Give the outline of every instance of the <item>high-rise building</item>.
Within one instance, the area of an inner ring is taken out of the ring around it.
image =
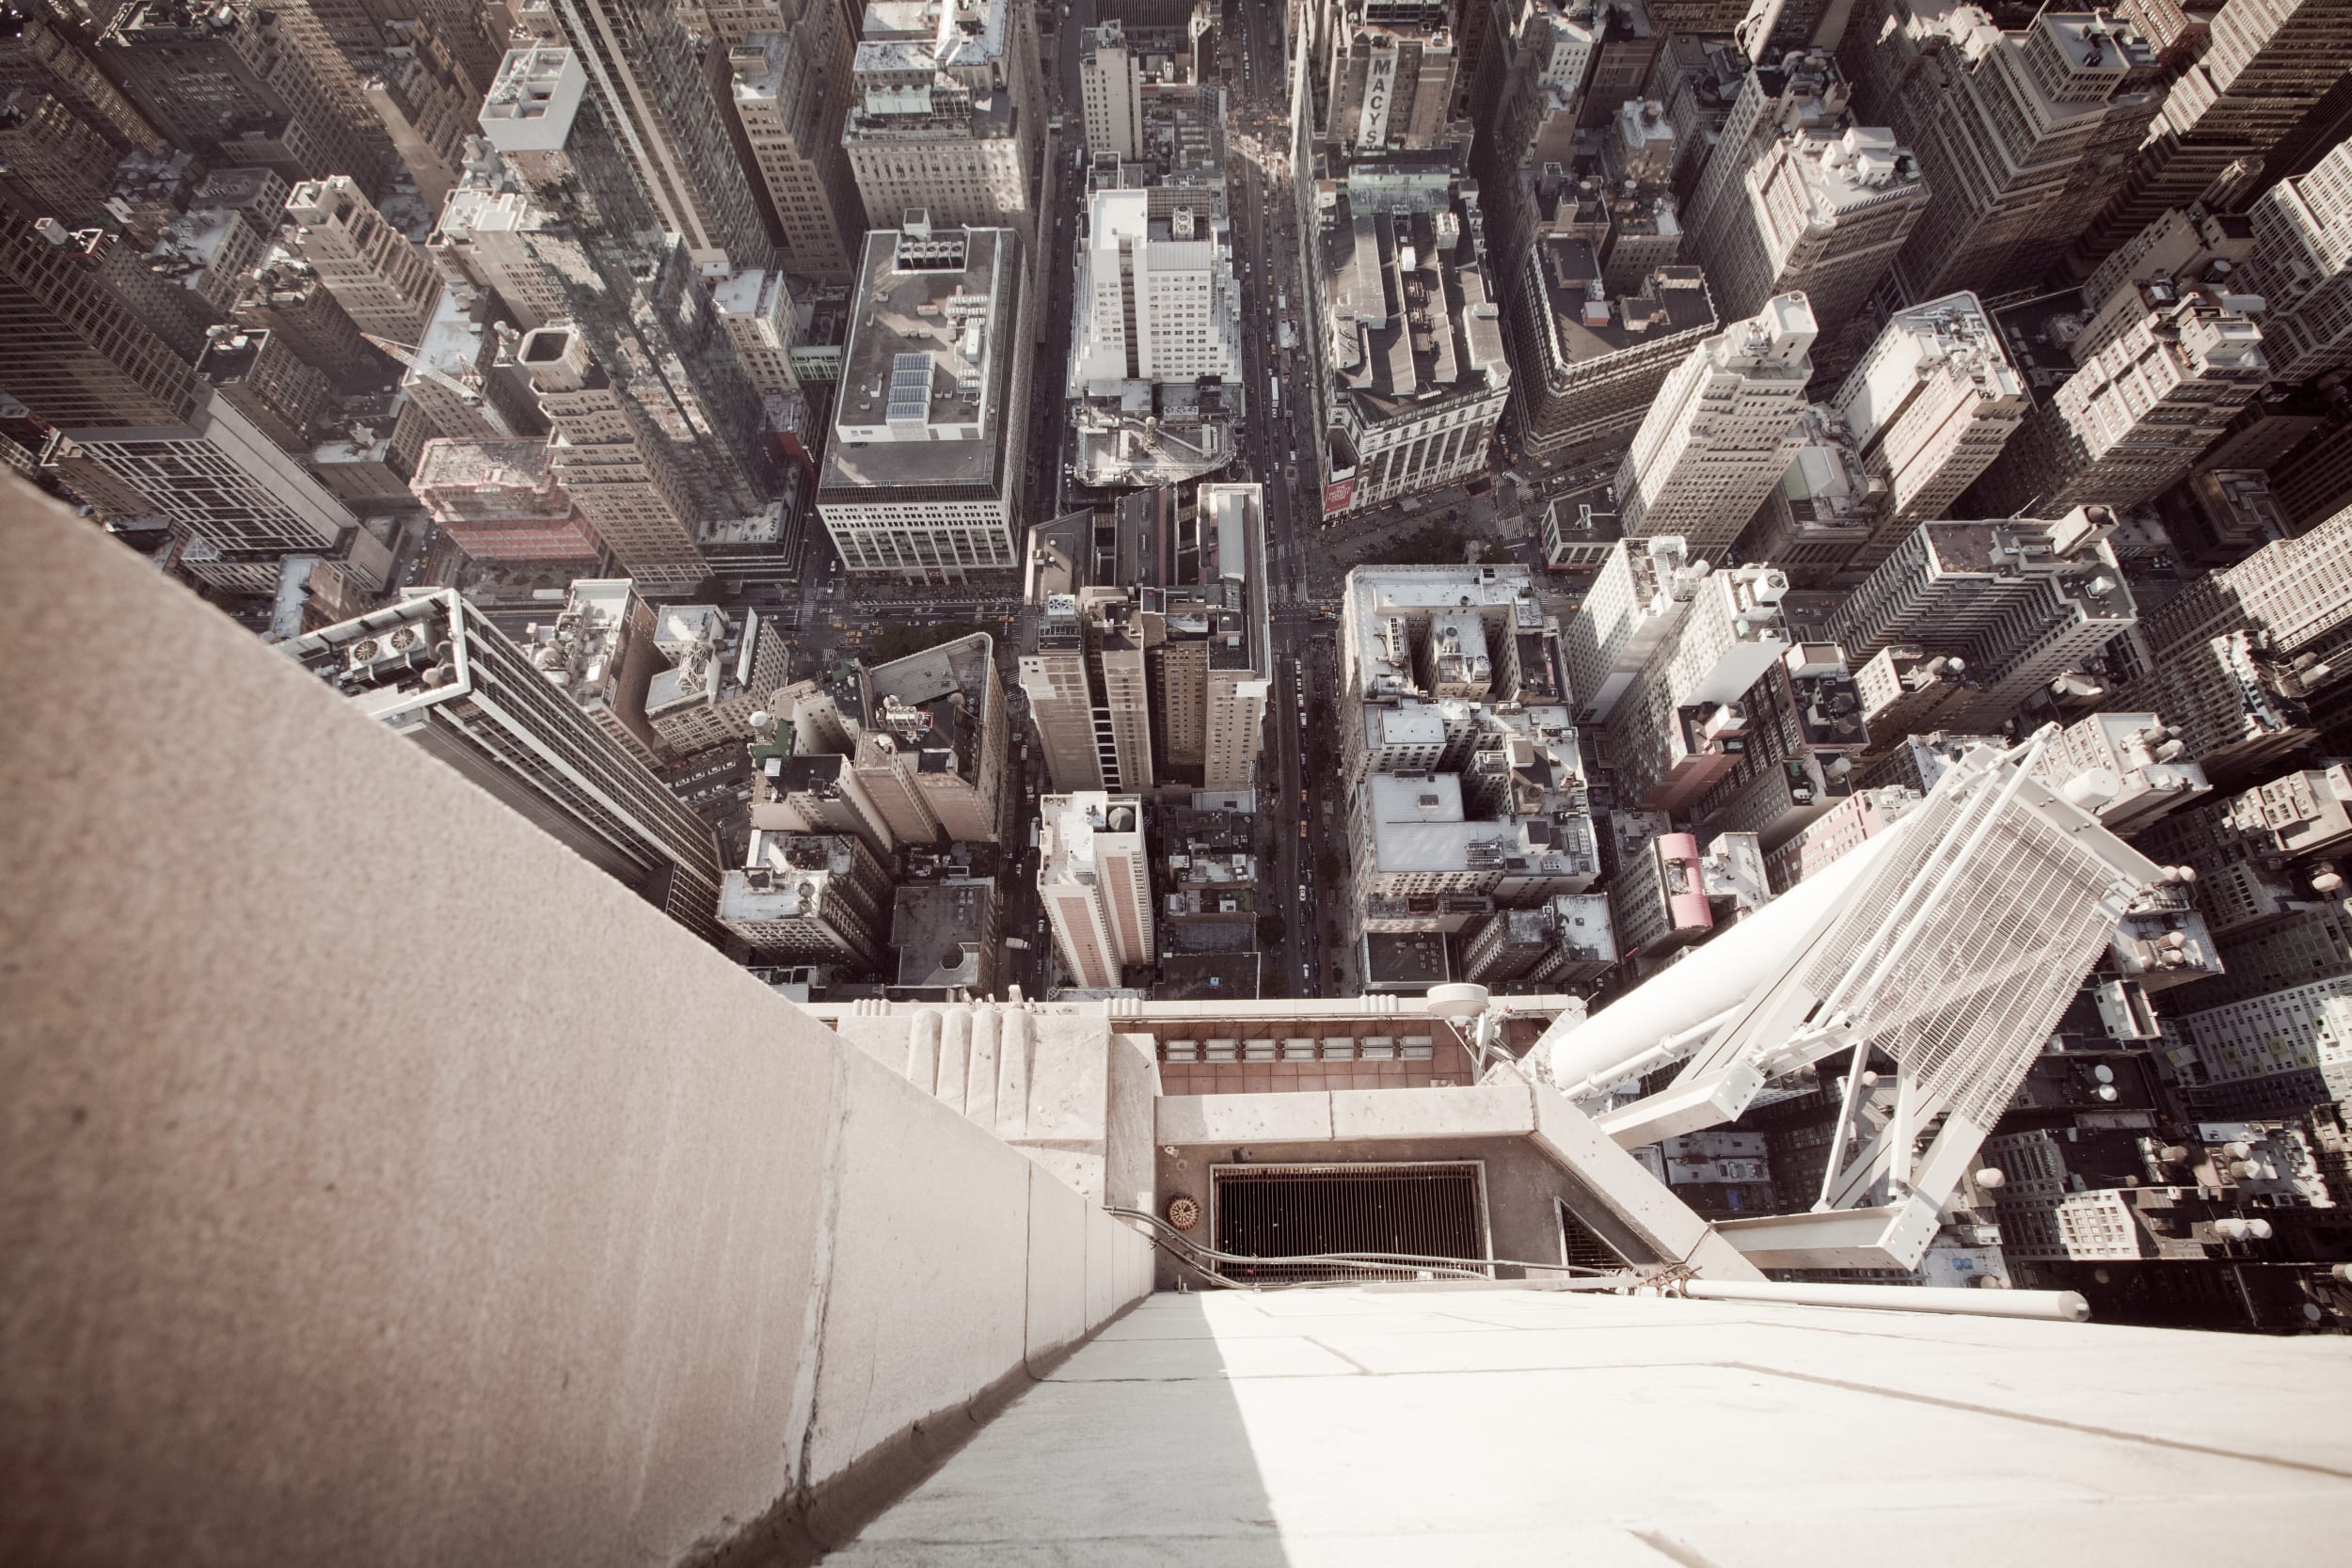
[[[718,942],[719,862],[715,836],[634,753],[455,590],[425,593],[282,644],[282,650],[350,699],[358,711],[418,742],[477,784],[708,941]]]
[[[1740,701],[1766,672],[1788,652],[1793,641],[1779,606],[1788,588],[1784,574],[1763,565],[1717,568],[1696,584],[1691,604],[1672,634],[1661,643],[1613,710],[1610,731],[1619,802],[1649,811],[1676,812],[1695,801],[1730,771],[1743,749],[1749,717]]]
[[[289,452],[307,453],[325,437],[333,400],[326,379],[269,332],[249,332],[226,324],[215,327],[195,369],[221,399],[234,405],[242,415]]]
[[[1145,617],[1158,616],[1159,637],[1146,649],[1153,699],[1157,778],[1212,791],[1245,789],[1256,782],[1261,736],[1275,660],[1269,622],[1273,583],[1267,573],[1263,486],[1253,483],[1202,483],[1197,492],[1189,528],[1161,537],[1162,586],[1159,594],[1144,594]]]
[[[2128,285],[2167,278],[2177,284],[2209,283],[2220,293],[2244,292],[2233,274],[2251,255],[2255,245],[2252,226],[2248,217],[2211,211],[2201,203],[2168,210],[2113,251],[2085,278],[2080,294],[2090,315],[2066,346],[2078,366],[2147,313],[2147,302]]]
[[[1528,249],[1508,298],[1506,318],[1517,359],[1512,389],[1519,444],[1539,457],[1574,459],[1621,442],[1638,426],[1670,372],[1719,324],[1704,275],[1693,265],[1664,266],[1642,280],[1635,290],[1612,298],[1596,248],[1586,238],[1557,230],[1539,235]]]
[[[849,572],[922,581],[961,581],[977,573],[1008,572],[1016,565],[1012,529],[1021,513],[1029,419],[1030,334],[1023,298],[1025,254],[1016,234],[1006,229],[935,228],[912,216],[908,226],[867,234],[829,445],[817,493],[817,508]]]
[[[1861,717],[1869,737],[1861,755],[1864,762],[1873,762],[1896,750],[1908,736],[1950,728],[1949,716],[1967,701],[1972,686],[1965,657],[1899,642],[1884,646],[1855,668],[1854,678]]]
[[[693,265],[707,276],[768,264],[771,243],[746,167],[725,123],[725,111],[713,88],[714,68],[724,66],[725,55],[707,38],[691,34],[678,8],[659,0],[549,0],[549,8],[573,56],[585,70],[613,142],[607,155],[618,155],[631,166],[663,230],[681,235]],[[823,67],[813,59],[803,68],[814,74]]]
[[[1841,650],[1835,643],[1802,642],[1788,649],[1740,699],[1746,718],[1743,748],[1723,778],[1699,800],[1692,816],[1700,832],[1710,840],[1725,834],[1754,834],[1760,853],[1770,853],[1854,792],[1854,764],[1868,746],[1857,688]]]
[[[2137,607],[2106,536],[2114,521],[2106,509],[2077,507],[2060,521],[1931,522],[1915,531],[1830,616],[1823,628],[1853,657],[1867,658],[1894,644],[1928,644],[1960,653],[1975,686],[1946,718],[1952,725],[1989,729],[2010,717],[2032,691],[2088,660],[2137,624]]]
[[[1928,207],[1931,194],[1912,153],[1883,129],[1858,126],[1843,116],[1826,127],[1785,129],[1765,147],[1738,189],[1719,203],[1710,229],[1692,235],[1691,257],[1703,265],[1719,310],[1726,320],[1753,316],[1770,296],[1804,294],[1820,323],[1829,324],[1811,354],[1817,376],[1840,377],[1864,345],[1851,340],[1867,318],[1863,309]]]
[[[1824,50],[1788,50],[1775,56],[1770,52],[1743,76],[1719,133],[1681,206],[1682,224],[1704,254],[1717,248],[1713,237],[1730,225],[1749,201],[1749,175],[1784,133],[1841,123],[1852,93],[1836,59]]]
[[[268,167],[290,184],[339,175],[351,177],[363,192],[380,192],[399,162],[389,138],[365,103],[350,66],[303,8],[281,11],[236,2],[199,10],[156,0],[142,0],[119,9],[97,40],[94,57],[172,147],[233,166]]]
[[[894,884],[887,869],[858,837],[846,833],[826,835],[753,829],[744,865],[724,874],[716,909],[717,921],[748,944],[758,958],[834,965],[860,973],[875,968],[883,950]]]
[[[1883,477],[1874,474],[1843,420],[1824,405],[1813,404],[1804,410],[1795,433],[1798,442],[1782,482],[1772,489],[1738,544],[1741,556],[1772,562],[1788,574],[1793,586],[1810,591],[1863,575],[1854,561],[1879,531],[1886,508],[1887,487]]]
[[[272,333],[325,375],[340,394],[353,396],[384,389],[400,380],[401,369],[378,348],[365,341],[356,324],[310,266],[278,248],[247,279],[230,311],[236,323]]]
[[[2041,777],[2057,787],[2075,779],[2090,783],[2085,806],[2111,832],[2127,836],[2210,792],[2211,785],[2177,730],[2154,713],[2118,709],[2090,714],[2059,729],[2050,739],[2037,766]]]
[[[439,212],[467,160],[466,141],[478,133],[478,116],[484,96],[494,78],[498,53],[485,50],[485,59],[474,55],[487,40],[477,19],[443,9],[382,23],[380,64],[360,85],[365,100],[384,128],[429,211]]]
[[[1814,315],[1803,295],[1780,295],[1767,302],[1759,313],[1701,342],[1667,378],[1616,474],[1615,486],[1626,536],[1681,535],[1693,552],[1719,553],[1740,535],[1795,455],[1806,386],[1812,374],[1807,353],[1818,332]]]
[[[2326,654],[2342,645],[2352,624],[2352,510],[2297,535],[2271,543],[2234,565],[2194,578],[2182,592],[2160,602],[2141,626],[2150,666],[2159,666],[2211,640],[2237,630],[2250,630],[2265,648],[2282,657],[2312,652]]]
[[[784,483],[767,452],[763,405],[714,307],[707,277],[679,231],[655,204],[625,146],[625,127],[608,119],[580,56],[569,49],[541,46],[510,51],[481,114],[482,131],[499,157],[470,166],[450,203],[465,213],[464,241],[443,247],[481,264],[459,269],[516,305],[518,320],[564,321],[578,333],[683,490],[695,536],[716,559],[736,523],[765,515]],[[483,203],[480,193],[529,198]],[[454,239],[445,219],[443,241]]]
[[[842,135],[869,229],[896,229],[910,213],[922,212],[935,230],[1009,228],[1019,234],[1025,251],[1036,251],[1039,236],[1032,187],[1039,161],[1043,114],[1029,6],[1009,0],[945,0],[937,6],[868,8],[854,59],[853,91]]]
[[[1039,895],[1052,927],[1060,961],[1075,986],[1092,990],[1122,988],[1129,970],[1151,965],[1155,958],[1153,911],[1141,800],[1136,796],[1087,791],[1041,798],[1038,879]]]
[[[864,671],[860,684],[861,715],[851,754],[856,778],[899,843],[928,844],[940,840],[975,844],[999,843],[1004,818],[1009,725],[1005,694],[995,667],[993,638],[976,634]]]
[[[1095,789],[1140,795],[1153,781],[1148,671],[1138,605],[1120,584],[1143,567],[1141,540],[1130,540],[1125,503],[1110,517],[1081,511],[1032,530],[1026,598],[1035,607],[1033,642],[1019,657],[1020,673],[1050,786],[1067,795]]]
[[[2078,244],[2078,259],[2093,262],[2170,208],[2184,206],[2201,197],[2243,161],[2259,165],[2343,74],[2342,62],[2352,51],[2352,11],[2331,0],[2229,0],[2214,13],[2202,56],[2170,82],[2161,108],[2104,206]]]
[[[119,155],[102,130],[82,119],[67,102],[37,87],[19,87],[0,96],[0,154],[11,181],[24,189],[27,205],[40,205],[47,214],[73,224],[91,222],[100,214],[110,192],[111,177]]]
[[[2179,1015],[2170,1024],[2165,1053],[2197,1112],[2208,1116],[2274,1115],[2352,1099],[2352,976],[2332,976]]]
[[[1324,515],[1354,513],[1484,471],[1489,443],[1509,394],[1512,370],[1504,356],[1498,284],[1489,272],[1475,182],[1424,158],[1409,165],[1351,164],[1347,177],[1317,194],[1313,239],[1329,346],[1327,379],[1320,389],[1327,412]]]
[[[666,752],[684,757],[740,741],[752,734],[752,715],[766,710],[788,672],[790,647],[765,618],[749,610],[731,615],[713,604],[659,606],[654,611],[651,641],[670,665],[652,673],[644,693],[644,715]]]
[[[2262,325],[2265,358],[2277,381],[2295,384],[2352,365],[2352,141],[2341,143],[2306,174],[2281,181],[2256,202],[2249,214],[2254,245],[2235,281],[2238,287],[2263,300]]]
[[[1911,299],[1924,299],[1964,289],[1990,295],[2012,290],[2051,269],[2096,215],[2096,203],[2111,185],[2114,166],[2134,149],[2163,101],[2155,55],[2129,24],[2106,12],[2042,10],[2021,30],[2004,31],[1978,8],[1944,0],[1868,0],[1847,24],[1839,56],[1852,87],[1854,113],[1867,123],[1885,126],[1915,155],[1932,199],[1897,260],[1897,277]]]
[[[1242,376],[1240,302],[1227,227],[1184,205],[1155,218],[1150,193],[1141,189],[1097,189],[1089,200],[1073,330],[1071,389],[1073,395],[1114,396],[1136,383],[1197,383],[1204,379],[1238,383]]]
[[[537,328],[522,340],[517,355],[556,439],[551,454],[555,474],[596,535],[648,592],[663,596],[692,592],[711,575],[709,563],[697,546],[692,502],[665,449],[647,429],[641,414],[591,350],[585,335],[569,323]]]
[[[1979,513],[2051,515],[2085,504],[2125,506],[2147,500],[2177,481],[2269,378],[2259,328],[2244,308],[2252,302],[2201,287],[2184,292],[2160,279],[2123,287],[2145,303],[2145,313],[2094,353],[2048,398],[2039,403],[1973,487],[1973,506]]]
[[[1334,7],[1339,19],[1330,42],[1324,92],[1319,96],[1324,108],[1323,137],[1364,152],[1427,150],[1444,144],[1452,118],[1459,62],[1454,21],[1459,0],[1389,0],[1380,5]]]
[[[655,643],[654,609],[638,594],[632,578],[576,578],[560,611],[550,619],[528,624],[521,644],[533,664],[600,730],[649,768],[667,761],[661,740],[645,715],[648,683],[664,661]]]
[[[177,425],[189,418],[204,399],[189,359],[155,334],[105,261],[113,238],[97,230],[72,231],[56,219],[0,203],[0,385],[52,427]]]
[[[34,6],[15,2],[0,9],[0,87],[56,97],[82,124],[98,132],[118,156],[135,150],[151,154],[167,153],[173,147],[142,112],[93,61],[94,51],[74,29]]]
[[[1081,31],[1079,46],[1079,73],[1086,149],[1090,152],[1111,152],[1129,162],[1143,156],[1141,62],[1129,47],[1122,25],[1115,19]]]
[[[315,273],[361,331],[412,347],[421,341],[441,281],[427,256],[387,222],[349,177],[338,176],[294,185],[286,209],[289,248]]]
[[[838,131],[847,111],[848,61],[853,46],[843,7],[821,0],[806,0],[791,31],[751,33],[727,51],[733,105],[782,235],[781,264],[793,274],[822,281],[849,281],[854,267],[866,217]]]
[[[543,437],[489,441],[433,439],[422,447],[409,487],[441,531],[471,559],[494,565],[545,562],[594,562],[600,551],[596,537],[554,473],[552,443]]]
[[[1686,542],[1673,535],[1653,535],[1642,540],[1618,540],[1563,632],[1562,645],[1568,685],[1581,722],[1605,723],[1617,703],[1663,641],[1676,631],[1711,565],[1689,558]]]

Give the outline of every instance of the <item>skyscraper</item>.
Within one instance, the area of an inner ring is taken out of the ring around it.
[[[2254,246],[2234,281],[2246,292],[2261,297],[2264,356],[2275,380],[2292,384],[2352,366],[2352,140],[2337,144],[2307,175],[2282,180],[2256,202],[2249,213]]]
[[[850,50],[842,8],[824,0],[808,0],[790,31],[752,33],[727,51],[733,107],[783,236],[780,263],[789,272],[822,281],[848,281],[853,269],[866,219],[838,132],[846,109],[847,62]]]
[[[1585,594],[1581,604],[1562,633],[1569,692],[1575,698],[1581,721],[1605,723],[1620,698],[1663,641],[1675,632],[1711,564],[1689,558],[1686,542],[1676,535],[1653,535],[1642,540],[1619,539]]]
[[[564,40],[591,80],[615,151],[631,165],[663,228],[681,235],[694,266],[707,275],[767,264],[771,244],[746,169],[725,125],[725,112],[713,87],[709,40],[690,34],[676,8],[659,0],[550,0]],[[822,63],[811,59],[803,69],[821,72]]]
[[[2169,85],[2161,109],[2076,250],[2079,262],[2094,262],[2169,208],[2186,206],[2244,160],[2257,166],[2344,73],[2343,62],[2352,52],[2352,10],[2335,0],[2230,0],[2214,14],[2203,55]]]
[[[2090,657],[2137,624],[2137,609],[2105,535],[2114,528],[2112,515],[2103,508],[2076,507],[2059,521],[1930,522],[1915,531],[1830,615],[1824,629],[1858,662],[1894,644],[1927,645],[1961,655],[1977,688],[1939,715],[1951,727],[1989,730],[2010,718],[2031,692]]]
[[[441,282],[428,258],[387,221],[349,178],[305,181],[293,188],[286,209],[291,251],[312,269],[360,330],[412,348],[420,343]]]
[[[1086,146],[1089,152],[1112,152],[1130,162],[1141,156],[1143,150],[1140,67],[1117,20],[1082,31],[1079,48],[1079,71]]]
[[[709,563],[697,546],[691,499],[665,449],[648,431],[641,414],[592,352],[583,333],[567,323],[535,329],[522,341],[516,356],[557,438],[552,452],[554,472],[598,537],[648,592],[660,595],[691,593],[710,575]]]
[[[2142,309],[2137,321],[2120,331],[2032,411],[1973,488],[1975,510],[1987,515],[2052,515],[2084,504],[2129,505],[2149,499],[2179,479],[2270,378],[2258,327],[2243,308],[2252,302],[2202,286],[2181,288],[2158,279],[2122,286]]]
[[[1029,7],[1012,0],[945,0],[937,6],[867,8],[855,55],[853,94],[842,136],[870,229],[892,229],[909,211],[923,210],[933,227],[1011,228],[1032,250],[1040,236],[1030,186],[1039,160],[1043,114]]]
[[[1096,189],[1089,199],[1072,341],[1072,394],[1115,395],[1130,383],[1195,383],[1203,378],[1238,383],[1242,376],[1241,325],[1230,235],[1221,222],[1213,227],[1187,205],[1169,216],[1153,217],[1151,194],[1142,189]]]
[[[469,170],[450,202],[465,211],[472,243],[458,249],[482,254],[481,281],[545,323],[564,319],[577,330],[682,485],[697,530],[762,513],[782,486],[765,450],[762,405],[712,305],[708,281],[681,232],[655,203],[626,137],[589,93],[590,75],[574,50],[543,46],[511,51],[482,111],[483,133],[502,161]]]
[[[1774,296],[1755,315],[1701,342],[1667,379],[1616,473],[1615,487],[1627,536],[1680,535],[1692,552],[1717,553],[1740,537],[1771,490],[1785,474],[1800,442],[1796,434],[1812,372],[1807,353],[1817,335],[1816,318],[1803,294]]]
[[[1950,505],[1995,458],[2032,405],[2024,381],[2010,362],[1998,334],[1976,295],[1961,292],[1897,311],[1837,391],[1830,404],[1859,446],[1869,472],[1886,485],[1885,502],[1877,531],[1851,557],[1852,568],[1867,573],[1920,523],[1946,515]]]
[[[2092,219],[2115,164],[2132,150],[2163,101],[2155,56],[2130,24],[2105,12],[2042,10],[2023,30],[2002,31],[1975,7],[1867,0],[1848,24],[1839,55],[1852,87],[1855,113],[1867,123],[1886,126],[1917,158],[1932,200],[1897,260],[1898,275],[1910,298],[1927,298],[1962,289],[1994,295],[2049,269]]]
[[[1089,791],[1041,798],[1037,887],[1055,935],[1057,953],[1075,986],[1106,990],[1123,986],[1128,969],[1150,965],[1155,958],[1153,911],[1140,798]]]
[[[1726,775],[1740,757],[1750,719],[1740,701],[1770,667],[1786,654],[1793,641],[1779,605],[1788,590],[1785,575],[1764,565],[1717,569],[1695,585],[1689,610],[1653,653],[1613,710],[1610,730],[1620,802],[1653,811],[1677,812],[1691,805]]]
[[[1931,202],[1931,193],[1912,152],[1884,129],[1861,127],[1844,116],[1823,127],[1786,130],[1765,147],[1737,191],[1726,194],[1708,230],[1692,235],[1691,253],[1704,267],[1720,313],[1727,320],[1752,316],[1770,296],[1793,293],[1805,295],[1825,333],[1811,354],[1817,376],[1838,377],[1861,347],[1847,341],[1867,319],[1862,310]]]
[[[717,846],[712,831],[682,804],[642,760],[602,727],[460,594],[446,590],[421,594],[282,644],[283,651],[349,698],[359,711],[423,746],[474,783],[708,941],[719,941]]]

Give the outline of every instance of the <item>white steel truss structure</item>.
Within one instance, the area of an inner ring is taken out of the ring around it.
[[[1684,1068],[1668,1087],[1598,1117],[1603,1130],[1627,1148],[1738,1117],[1772,1078],[1844,1057],[1844,1092],[1825,1180],[1813,1212],[1724,1222],[1716,1227],[1762,1267],[1912,1267],[1934,1235],[1940,1211],[2133,898],[2169,875],[2031,773],[2049,730],[2016,750],[1972,749],[1913,814],[1684,960],[1587,1020],[1564,1013],[1529,1055],[1531,1070],[1581,1100],[1681,1060]],[[1896,1064],[1894,1095],[1861,1093],[1874,1053]]]

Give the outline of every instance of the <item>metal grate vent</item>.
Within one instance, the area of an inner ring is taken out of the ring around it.
[[[1567,1265],[1603,1271],[1621,1269],[1629,1266],[1629,1260],[1595,1232],[1563,1201],[1555,1200],[1561,1233],[1562,1261]]]
[[[1222,1166],[1212,1168],[1216,1247],[1227,1252],[1273,1259],[1319,1254],[1402,1254],[1479,1260],[1489,1258],[1481,1164],[1470,1163],[1299,1166]],[[1409,1264],[1378,1273],[1308,1263],[1226,1264],[1219,1270],[1229,1277],[1268,1280],[1414,1278],[1422,1272]]]

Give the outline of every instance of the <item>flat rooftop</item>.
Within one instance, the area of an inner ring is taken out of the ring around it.
[[[2236,1557],[2309,1561],[2352,1507],[2352,1370],[2338,1342],[1924,1314],[1490,1289],[1401,1286],[1152,1295],[1034,1384],[929,1480],[827,1560],[845,1568],[920,1560],[945,1568],[1002,1562],[1008,1542],[1038,1560],[1240,1565],[1575,1562],[1626,1568],[1865,1568],[1897,1555],[1908,1568],[1980,1568],[2011,1542],[2046,1561],[2093,1563]],[[1447,1467],[1443,1481],[1405,1482],[1394,1463],[1401,1441],[1422,1453],[1509,1457]]]
[[[1017,238],[1009,230],[940,229],[924,233],[889,230],[867,233],[859,272],[821,489],[841,492],[866,487],[990,487],[998,476],[1008,410],[1003,407],[1011,356],[1026,349],[1019,341],[1019,261]]]
[[[1558,351],[1570,365],[1603,359],[1688,332],[1712,330],[1717,321],[1701,268],[1689,264],[1659,268],[1638,294],[1610,298],[1601,283],[1603,269],[1590,244],[1577,236],[1556,233],[1544,236],[1535,244],[1538,276],[1549,305],[1550,329]]]

